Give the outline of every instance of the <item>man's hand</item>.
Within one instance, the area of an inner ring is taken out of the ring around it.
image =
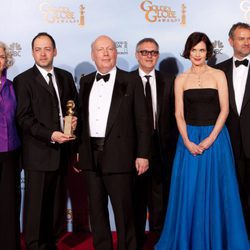
[[[148,170],[149,166],[149,162],[148,159],[142,158],[136,158],[135,165],[136,169],[138,173],[138,175],[140,175],[144,173]]]
[[[59,131],[55,131],[52,133],[51,140],[52,142],[56,142],[60,144],[76,139]]]

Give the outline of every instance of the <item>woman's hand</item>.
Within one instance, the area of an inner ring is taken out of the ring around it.
[[[199,145],[202,150],[203,151],[207,149],[213,144],[214,140],[214,139],[209,136],[210,137],[205,138],[204,140],[199,143]]]
[[[194,143],[190,141],[189,141],[185,143],[185,145],[192,155],[197,156],[195,155],[199,155],[203,153],[203,150],[201,146]]]

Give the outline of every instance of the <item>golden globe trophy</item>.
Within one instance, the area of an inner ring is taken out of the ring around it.
[[[73,100],[68,100],[66,106],[67,111],[66,109],[67,116],[64,117],[64,134],[67,135],[68,135],[73,138],[77,138],[76,137],[73,132],[72,124],[72,120],[74,113],[75,104]]]

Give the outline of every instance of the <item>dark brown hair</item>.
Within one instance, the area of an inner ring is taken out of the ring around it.
[[[37,38],[41,36],[46,36],[51,40],[53,48],[55,49],[56,48],[56,44],[54,38],[49,34],[45,32],[41,32],[39,33],[33,38],[32,42],[31,46],[32,44],[32,50],[34,47],[34,43]]]
[[[206,55],[206,59],[209,59],[213,54],[213,46],[210,40],[206,34],[201,32],[193,32],[193,33],[188,36],[190,37],[188,37],[185,45],[183,54],[182,55],[184,58],[189,59],[190,55],[190,52],[192,48],[202,41],[206,44],[207,53]]]
[[[249,24],[240,22],[237,23],[232,25],[232,26],[228,34],[231,39],[233,39],[234,33],[237,28],[242,28],[250,30],[250,28]]]

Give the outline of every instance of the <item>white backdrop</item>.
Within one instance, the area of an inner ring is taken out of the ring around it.
[[[183,71],[189,67],[189,61],[180,56],[183,50],[184,44],[188,35],[195,31],[205,32],[214,44],[218,62],[226,59],[232,55],[232,51],[228,43],[228,32],[233,22],[250,22],[250,0],[206,0],[202,1],[194,0],[128,0],[124,1],[114,0],[67,0],[1,0],[1,19],[0,24],[1,40],[9,45],[15,57],[15,64],[8,72],[8,78],[12,80],[14,76],[31,67],[34,63],[31,53],[31,41],[36,34],[43,31],[50,33],[56,40],[58,52],[54,64],[71,72],[75,77],[77,85],[80,75],[90,73],[95,69],[90,56],[90,44],[98,36],[104,34],[108,35],[116,41],[118,52],[118,67],[127,70],[133,70],[137,64],[134,54],[136,42],[145,37],[154,37],[160,45],[160,56],[157,67],[166,71],[171,71],[176,74]],[[72,230],[71,202],[68,203],[68,231]],[[112,214],[112,229],[115,229]],[[22,176],[22,189],[24,184]]]

